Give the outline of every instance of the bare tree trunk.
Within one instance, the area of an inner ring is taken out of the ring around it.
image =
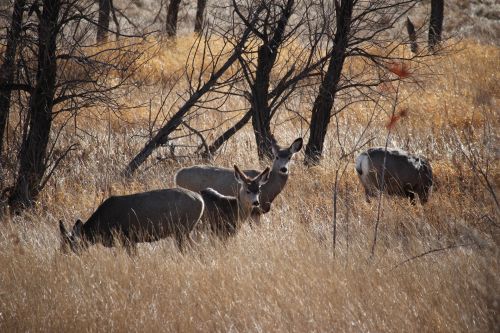
[[[167,8],[166,26],[166,30],[167,36],[172,37],[176,35],[177,25],[179,7],[181,2],[181,0],[170,0],[170,2]]]
[[[38,28],[38,57],[37,78],[34,91],[31,96],[29,109],[30,117],[29,131],[22,145],[20,156],[20,166],[13,192],[9,199],[9,203],[14,209],[32,206],[33,201],[39,193],[42,179],[46,169],[45,158],[51,127],[57,68],[56,57],[56,41],[58,33],[58,20],[60,8],[60,0],[42,0],[43,9]]]
[[[4,60],[0,68],[0,82],[7,84],[12,84],[13,82],[15,71],[15,63],[17,48],[21,31],[25,0],[15,0],[14,5],[10,29],[7,35],[7,43],[4,55]],[[6,89],[4,90],[0,90],[0,156],[3,149],[5,132],[10,107],[11,95],[11,89]]]
[[[259,47],[255,80],[252,87],[252,101],[251,99],[253,113],[252,118],[252,123],[257,145],[257,150],[259,159],[272,158],[272,152],[271,148],[273,140],[273,136],[270,129],[271,115],[271,109],[268,102],[269,98],[270,77],[272,69],[276,62],[278,51],[283,41],[287,24],[292,12],[292,8],[294,4],[294,0],[288,0],[285,7],[283,8],[279,19],[276,25],[274,33],[270,40],[263,39],[263,44]]]
[[[268,98],[270,75],[275,59],[273,56],[268,44],[265,44],[260,46],[258,53],[258,62],[254,84],[252,88],[252,123],[257,146],[257,150],[259,159],[263,159],[271,156],[271,150],[272,136],[270,126],[271,117],[270,113],[271,111],[268,102]]]
[[[196,33],[200,33],[203,30],[204,14],[207,2],[207,0],[197,0],[197,8],[195,20],[195,25],[194,30]]]
[[[433,51],[436,45],[440,44],[443,25],[444,15],[444,0],[431,0],[431,13],[429,27],[429,31],[428,42],[429,50]]]
[[[350,31],[354,0],[342,0],[340,6],[337,4],[336,33],[335,33],[333,50],[329,65],[319,89],[319,91],[313,106],[312,115],[310,126],[310,137],[305,152],[305,164],[310,166],[318,164],[322,155],[324,142],[329,124],[337,87],[339,82],[345,58],[349,35]]]
[[[112,5],[111,0],[99,0],[99,14],[98,19],[97,34],[96,39],[97,43],[102,43],[107,41],[107,37],[109,29],[110,17],[111,7]]]

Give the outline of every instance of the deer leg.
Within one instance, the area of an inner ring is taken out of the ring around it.
[[[370,200],[371,195],[371,191],[367,188],[365,188],[365,198],[367,203],[371,203],[371,198]]]
[[[125,240],[124,245],[125,249],[127,253],[130,257],[134,257],[138,255],[137,243],[131,240]]]
[[[192,237],[190,232],[186,237],[188,241],[188,245],[190,249],[194,249],[195,246],[197,246],[196,240],[195,242],[193,238]]]
[[[412,205],[416,205],[415,193],[413,191],[409,190],[405,190],[405,196],[409,198]]]
[[[258,227],[261,225],[261,213],[254,210],[253,210],[251,214],[250,221],[250,227],[254,228],[253,227],[254,225]]]
[[[183,255],[184,251],[184,235],[180,232],[176,234],[176,240],[177,246],[179,250]]]

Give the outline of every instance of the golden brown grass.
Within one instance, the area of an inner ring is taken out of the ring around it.
[[[172,176],[179,166],[195,163],[188,161],[157,163],[154,155],[130,182],[118,177],[119,172],[144,143],[144,139],[130,137],[139,132],[144,123],[127,124],[113,116],[87,122],[93,137],[79,133],[80,148],[64,164],[44,190],[37,207],[2,224],[0,233],[0,331],[355,331],[491,332],[500,330],[500,269],[498,213],[490,195],[464,158],[455,139],[472,138],[470,144],[484,163],[489,155],[489,177],[497,191],[500,182],[498,154],[500,49],[464,41],[462,51],[429,63],[438,75],[427,80],[424,91],[405,90],[407,115],[395,125],[390,143],[431,157],[437,184],[428,206],[412,206],[404,199],[384,198],[375,258],[369,259],[377,204],[366,204],[351,159],[339,184],[336,248],[332,246],[333,181],[340,154],[333,122],[322,165],[309,169],[302,167],[300,153],[292,167],[290,181],[259,229],[246,227],[225,245],[205,240],[185,255],[179,254],[171,240],[139,245],[139,256],[130,259],[123,250],[94,246],[80,256],[59,253],[58,219],[72,222],[78,217],[87,218],[106,196],[172,186]],[[227,166],[236,163],[244,167],[257,166],[252,131],[247,127],[223,149],[215,163]],[[359,105],[343,113],[339,120],[340,137],[349,146],[359,136],[372,110],[370,105]],[[366,137],[374,137],[372,144],[382,144],[385,140],[388,115],[379,111]],[[283,123],[275,133],[279,141],[288,143],[303,133],[298,120]],[[63,142],[75,141],[73,128],[63,134]],[[159,69],[170,67],[159,58],[149,65]],[[448,248],[406,261],[429,250]],[[308,105],[300,105],[300,112],[307,113]],[[206,115],[206,122],[220,115]],[[243,102],[235,100],[227,108]],[[152,98],[144,92],[144,99]]]

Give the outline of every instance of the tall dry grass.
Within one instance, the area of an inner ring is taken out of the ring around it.
[[[434,168],[436,187],[428,206],[412,206],[404,199],[384,198],[375,258],[369,259],[377,204],[366,204],[351,159],[339,162],[339,140],[349,146],[358,138],[370,117],[372,106],[361,104],[347,110],[333,123],[322,164],[312,169],[303,168],[300,153],[292,167],[289,183],[259,228],[244,227],[242,232],[225,244],[203,239],[197,247],[184,255],[180,254],[171,240],[139,245],[139,255],[130,259],[123,249],[111,249],[95,246],[79,256],[59,253],[58,219],[72,222],[78,217],[87,218],[107,196],[172,186],[172,176],[180,166],[196,163],[188,160],[157,162],[153,157],[130,182],[117,175],[145,141],[132,136],[141,131],[146,113],[123,118],[101,113],[78,121],[92,136],[69,128],[62,136],[63,143],[78,139],[81,148],[66,160],[48,185],[35,208],[3,222],[0,231],[0,331],[362,331],[491,332],[500,330],[500,271],[498,211],[484,183],[464,157],[462,149],[473,152],[497,191],[500,183],[498,152],[500,49],[464,41],[457,52],[429,63],[437,75],[426,80],[424,90],[414,91],[407,86],[402,106],[408,114],[396,124],[389,143],[429,156]],[[221,165],[256,166],[257,162],[251,128],[245,128],[223,148],[215,163]],[[378,110],[364,138],[373,138],[371,145],[382,144],[386,138],[388,114]],[[279,141],[289,143],[299,135],[308,135],[303,124],[295,120],[283,123],[275,133]],[[336,167],[347,169],[340,180],[337,210],[337,240],[333,249],[333,186]],[[243,102],[235,100],[226,108],[242,107]],[[165,68],[166,64],[158,59],[149,65]],[[307,105],[299,103],[299,111],[308,114]],[[147,101],[149,91],[142,96]]]

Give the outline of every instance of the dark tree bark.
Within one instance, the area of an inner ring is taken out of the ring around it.
[[[96,39],[97,43],[102,43],[107,41],[110,19],[110,15],[112,3],[111,0],[99,0],[99,12],[98,19],[97,34]]]
[[[431,0],[431,13],[429,25],[429,31],[428,42],[429,50],[433,51],[436,45],[438,45],[441,41],[442,30],[443,26],[444,14],[444,0]]]
[[[166,26],[166,30],[167,36],[172,37],[176,36],[177,25],[179,6],[180,6],[181,0],[170,0],[170,2],[167,8]]]
[[[7,43],[4,55],[4,60],[0,68],[0,82],[9,85],[13,83],[15,71],[15,59],[21,31],[25,0],[15,0],[10,28],[7,34]],[[11,89],[6,89],[4,90],[0,90],[0,155],[3,150],[5,133],[10,106],[11,96]]]
[[[60,0],[42,0],[43,9],[38,28],[38,62],[35,88],[31,96],[29,106],[29,129],[21,148],[20,157],[20,165],[15,185],[8,203],[15,209],[21,207],[29,207],[40,191],[40,185],[46,169],[45,159],[52,121],[52,109],[53,105],[57,71],[56,54],[56,41],[58,33],[58,20],[60,9]]]
[[[257,150],[259,159],[272,158],[272,151],[271,149],[273,138],[270,127],[271,117],[271,109],[269,105],[269,98],[270,76],[278,55],[278,49],[280,48],[285,36],[285,30],[292,12],[292,8],[294,4],[294,0],[288,0],[285,7],[283,7],[279,18],[274,28],[274,33],[268,41],[265,35],[260,36],[263,42],[258,51],[257,66],[255,76],[255,80],[251,87],[252,94],[251,101],[253,113],[252,116],[252,123],[257,146]]]
[[[195,20],[195,25],[194,30],[196,33],[200,33],[203,30],[204,14],[207,2],[207,0],[197,0],[197,8]]]
[[[256,141],[259,160],[270,156],[271,154],[272,133],[270,128],[271,112],[268,102],[268,95],[270,82],[270,73],[276,57],[269,48],[269,44],[262,44],[258,51],[258,59],[254,85],[252,87],[252,98],[251,102],[252,106],[252,124]]]
[[[346,53],[350,31],[354,0],[342,0],[336,8],[336,29],[333,46],[333,50],[327,71],[320,85],[318,96],[316,98],[313,106],[312,115],[310,126],[310,135],[305,152],[305,164],[309,166],[318,164],[323,152],[324,140],[325,139],[337,88],[341,75]]]
[[[407,17],[406,28],[407,26],[407,31],[409,38],[411,51],[414,53],[416,53],[418,52],[418,48],[417,39],[416,33],[414,25],[411,21],[409,17]]]

